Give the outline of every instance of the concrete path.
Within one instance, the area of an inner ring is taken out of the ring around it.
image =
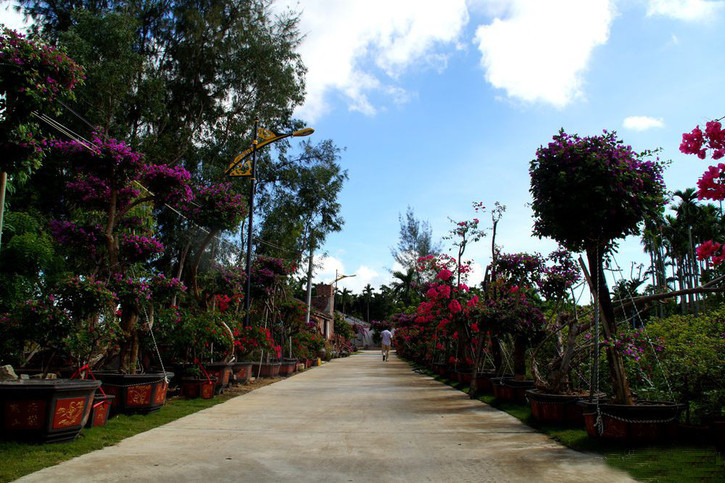
[[[368,352],[337,360],[126,440],[112,446],[21,478],[25,482],[188,481],[293,482],[423,482],[610,482],[633,481],[627,475],[606,466],[600,458],[571,451],[505,414],[415,371],[392,355],[390,362],[383,362],[378,352]]]

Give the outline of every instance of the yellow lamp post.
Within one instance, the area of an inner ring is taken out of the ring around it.
[[[245,292],[245,324],[249,326],[251,289],[251,261],[252,243],[254,198],[256,179],[256,154],[257,150],[269,144],[288,137],[303,137],[314,133],[314,128],[307,128],[287,133],[280,133],[259,127],[259,119],[254,120],[254,139],[251,147],[236,156],[225,172],[225,175],[232,177],[251,177],[249,196],[249,217],[247,238],[246,271],[247,276]]]

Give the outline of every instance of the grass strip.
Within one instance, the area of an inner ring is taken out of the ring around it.
[[[124,439],[160,426],[254,390],[280,380],[278,377],[271,379],[261,379],[242,386],[233,387],[211,399],[186,399],[179,397],[169,398],[164,406],[158,411],[145,415],[118,415],[109,419],[106,426],[84,429],[76,440],[67,443],[47,444],[32,444],[8,441],[0,441],[0,482],[5,483],[42,469],[102,448],[113,445]]]
[[[663,483],[708,482],[725,482],[725,459],[713,445],[676,443],[657,445],[632,445],[590,438],[585,429],[557,426],[540,423],[533,417],[529,406],[497,400],[492,394],[482,394],[477,399],[515,417],[525,424],[546,434],[558,442],[577,451],[593,453],[604,457],[607,464],[625,471],[634,478],[642,482]],[[433,373],[432,371],[408,361],[417,372],[426,374],[443,383],[468,394],[469,386]]]

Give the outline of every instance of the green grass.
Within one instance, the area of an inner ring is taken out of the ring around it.
[[[113,445],[124,439],[226,401],[231,398],[275,381],[273,379],[261,381],[250,386],[243,386],[241,390],[228,391],[209,400],[199,399],[189,400],[181,398],[170,398],[161,410],[145,415],[119,415],[111,418],[105,427],[84,429],[75,441],[66,443],[48,444],[30,444],[15,442],[0,442],[0,482],[12,481],[22,476],[104,447]]]
[[[595,453],[604,456],[607,464],[627,472],[634,478],[644,482],[665,483],[704,482],[725,482],[725,459],[722,454],[717,452],[714,446],[677,443],[654,446],[629,446],[625,444],[615,443],[590,438],[584,429],[546,425],[540,423],[533,418],[530,407],[515,403],[499,401],[490,394],[485,394],[477,398],[481,401],[508,413],[530,426],[546,434],[566,446],[579,451]],[[417,372],[425,372],[439,381],[468,394],[468,386],[448,379],[416,366]]]

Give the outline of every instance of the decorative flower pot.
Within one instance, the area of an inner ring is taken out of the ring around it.
[[[107,422],[113,400],[115,396],[96,393],[92,403],[85,427],[87,428],[105,426]]]
[[[576,395],[566,395],[546,393],[536,389],[529,389],[525,393],[530,405],[533,417],[539,421],[552,422],[563,424],[580,424],[584,422],[582,407],[578,403],[582,398],[582,396]]]
[[[470,384],[473,378],[473,372],[471,371],[455,371],[456,379],[459,383],[466,384]]]
[[[35,442],[62,442],[71,441],[76,438],[83,426],[93,400],[93,394],[100,385],[100,381],[59,379],[55,380],[24,380],[0,381],[0,438],[23,440]]]
[[[491,379],[496,376],[494,371],[479,373],[476,376],[476,387],[479,392],[492,392],[492,386]]]
[[[526,391],[534,387],[534,380],[517,380],[512,377],[499,377],[491,379],[493,393],[496,398],[502,401],[516,402],[523,404],[527,404]]]
[[[253,369],[253,376],[258,377],[264,377],[269,378],[274,377],[278,377],[280,369],[281,363],[255,363]]]
[[[142,374],[125,374],[105,372],[95,373],[96,377],[102,381],[102,386],[105,393],[115,396],[111,408],[113,414],[119,413],[130,414],[140,413],[145,414],[158,410],[165,404],[169,380],[175,374],[171,372],[165,372]]]
[[[215,388],[215,392],[219,394],[223,393],[224,389],[228,387],[231,381],[232,373],[232,363],[209,363],[203,365],[209,375],[215,377],[217,381]]]
[[[286,358],[281,361],[280,365],[279,374],[281,376],[288,376],[294,374],[297,363],[297,359]]]
[[[628,405],[590,402],[581,400],[578,404],[582,407],[584,419],[588,436],[611,440],[635,442],[649,442],[671,440],[677,435],[679,417],[686,405],[670,402],[648,401],[639,401],[634,405]],[[601,417],[601,428],[597,424],[598,413]]]
[[[232,379],[234,383],[241,384],[245,384],[250,380],[252,370],[253,362],[237,362],[232,364]]]
[[[208,379],[205,377],[200,378],[194,377],[183,377],[181,380],[181,395],[188,399],[195,399],[200,397],[203,399],[210,399],[214,397],[215,392],[215,388],[218,382],[216,376],[212,376]]]

